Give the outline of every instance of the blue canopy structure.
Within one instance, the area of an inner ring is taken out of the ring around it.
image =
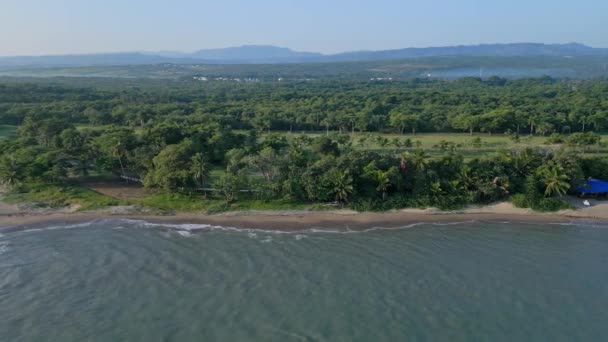
[[[595,179],[590,179],[586,181],[586,185],[578,188],[577,190],[581,193],[585,194],[589,194],[608,193],[608,181],[606,181]]]

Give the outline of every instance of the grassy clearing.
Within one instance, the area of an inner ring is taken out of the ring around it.
[[[494,134],[476,133],[472,135],[465,133],[431,133],[409,134],[389,134],[377,133],[351,133],[352,145],[355,149],[394,152],[400,152],[404,150],[423,149],[432,156],[444,155],[446,151],[440,147],[442,142],[452,143],[456,145],[456,150],[468,158],[478,157],[485,154],[507,149],[544,146],[549,147],[545,143],[547,136],[529,135],[522,135],[517,143],[506,134]],[[325,135],[325,132],[298,133],[279,132],[289,138],[304,134],[312,138]],[[601,146],[586,148],[582,153],[604,154],[608,153],[608,148]],[[412,142],[412,147],[405,148],[395,146],[393,142],[397,140],[402,144],[408,139]],[[602,144],[608,143],[608,135],[603,135]],[[336,133],[330,131],[330,135]],[[380,140],[384,140],[383,144]]]
[[[229,210],[240,210],[244,211],[251,210],[303,210],[311,208],[311,204],[293,201],[283,200],[271,200],[267,201],[257,200],[239,200],[238,202],[230,205]]]
[[[76,127],[77,130],[84,130],[99,131],[103,131],[108,129],[112,127],[112,125],[102,125],[84,124],[80,124],[76,125]]]
[[[482,148],[495,147],[534,146],[542,145],[547,137],[539,136],[526,136],[522,135],[519,143],[514,142],[510,137],[504,134],[491,134],[476,133],[472,135],[465,133],[425,133],[413,134],[409,133],[403,134],[391,134],[375,132],[373,133],[358,133],[350,134],[353,140],[353,146],[357,148],[368,149],[392,149],[390,142],[396,139],[403,141],[409,138],[413,143],[420,142],[419,147],[423,149],[432,149],[442,141],[446,141],[461,145],[465,148],[469,147],[474,148],[473,144],[473,140],[477,138],[482,140]],[[295,136],[303,134],[312,137],[318,137],[326,134],[321,132],[305,133],[297,133],[279,132],[288,137]],[[389,140],[389,141],[389,147],[380,145],[377,140],[378,136]],[[365,142],[361,142],[361,138],[367,138]],[[335,134],[335,132],[330,132],[330,134]]]
[[[267,201],[251,199],[239,199],[239,202],[230,203],[217,199],[205,199],[203,195],[172,194],[160,193],[144,198],[138,202],[145,207],[168,211],[193,212],[198,212],[202,211],[212,213],[231,211],[266,210],[302,210],[310,208],[311,204],[292,201],[280,200],[271,200]]]
[[[79,205],[81,210],[89,210],[102,208],[110,206],[123,204],[120,200],[107,196],[101,194],[86,188],[75,186],[63,186],[40,184],[26,184],[22,189],[14,191],[7,195],[4,200],[9,203],[36,203],[55,208],[64,207],[74,205]]]
[[[203,195],[173,194],[162,193],[154,194],[138,200],[124,201],[98,193],[92,190],[78,186],[63,186],[39,184],[27,184],[20,189],[12,192],[4,198],[5,202],[13,204],[27,203],[57,208],[79,205],[81,211],[100,209],[110,206],[134,204],[139,204],[145,207],[166,211],[193,212],[202,212],[215,213],[229,211],[266,210],[303,210],[311,207],[311,204],[282,200],[275,200],[267,201],[251,199],[241,199],[234,203],[229,203],[219,199],[205,199]]]
[[[205,200],[202,195],[188,195],[176,193],[175,194],[159,193],[160,194],[155,194],[139,200],[139,203],[143,206],[161,210],[173,210],[187,212],[202,211],[215,204],[218,204],[222,201]]]

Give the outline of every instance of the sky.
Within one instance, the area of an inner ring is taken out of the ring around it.
[[[331,53],[358,50],[379,50],[396,48],[519,42],[563,43],[578,42],[597,47],[608,47],[608,0],[374,0],[370,1],[354,0],[135,0],[2,0],[0,8],[0,56],[143,51],[177,51],[192,52],[200,49],[247,45],[277,45],[300,51]]]

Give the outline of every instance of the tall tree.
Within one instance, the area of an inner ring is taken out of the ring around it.
[[[191,158],[192,164],[192,174],[195,179],[198,183],[200,187],[205,187],[205,181],[209,178],[210,170],[209,165],[205,159],[202,153],[197,153]]]

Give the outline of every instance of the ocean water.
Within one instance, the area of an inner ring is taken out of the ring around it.
[[[319,230],[286,233],[227,229],[197,225],[154,225],[136,221],[107,220],[74,225],[42,225],[14,231],[4,230],[0,236],[0,341],[408,341],[603,341],[608,337],[608,226],[588,225],[493,223],[420,224],[396,229],[374,229],[364,232],[326,232]]]

